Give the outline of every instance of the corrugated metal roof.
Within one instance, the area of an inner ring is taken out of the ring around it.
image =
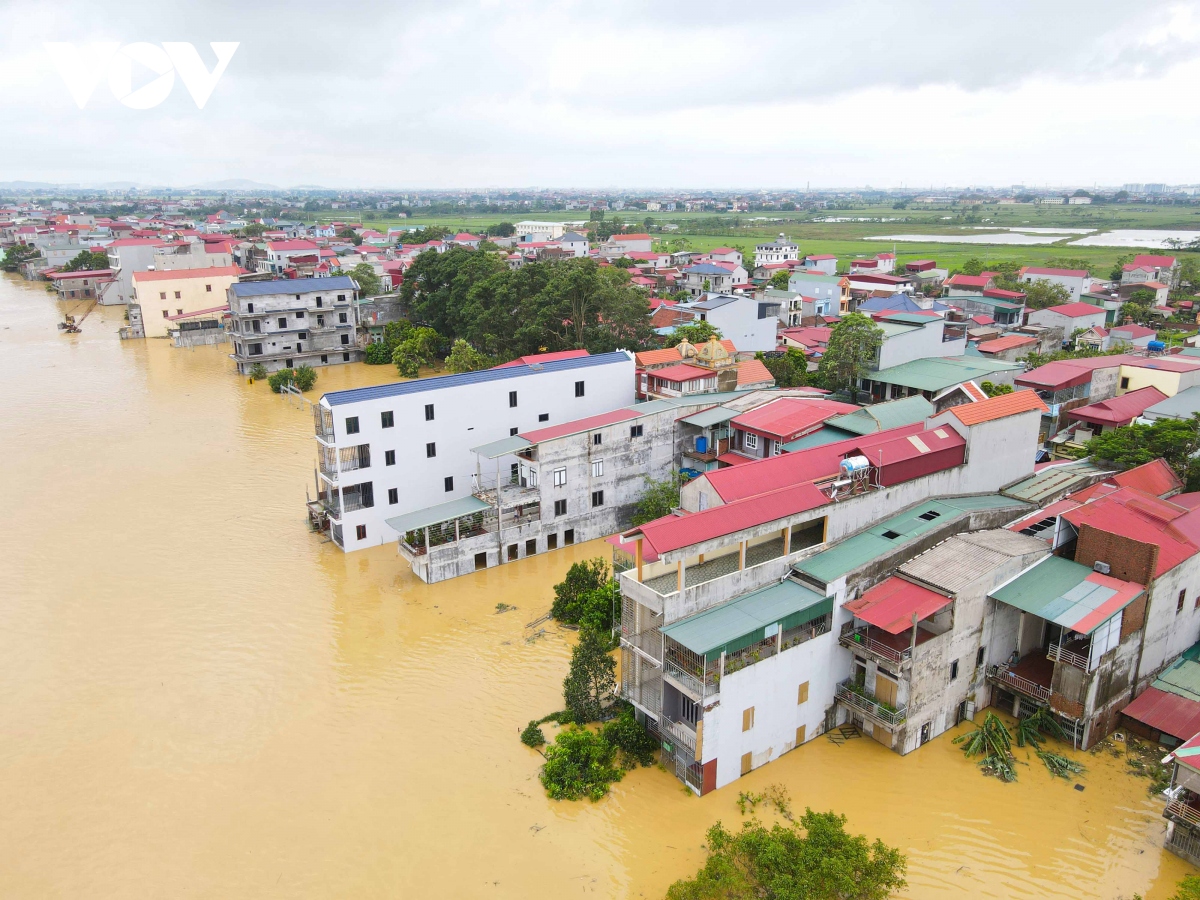
[[[767,630],[802,611],[811,611],[811,618],[815,618],[832,610],[832,600],[788,578],[782,582],[743,596],[738,599],[692,616],[662,628],[662,632],[676,642],[698,654],[719,654],[722,648],[748,637],[752,638],[752,642],[770,637]]]
[[[356,290],[355,284],[349,276],[328,277],[251,282],[237,282],[229,286],[236,297],[247,297],[280,294],[290,295],[339,290]]]
[[[587,368],[610,364],[631,363],[630,356],[622,350],[610,353],[548,362],[534,366],[520,366],[430,377],[328,393],[322,397],[322,401],[331,406],[404,395],[521,377],[539,372],[554,372]]]
[[[986,378],[998,372],[1023,369],[1022,364],[971,357],[960,357],[926,358],[918,359],[867,374],[871,380],[923,390],[940,391],[965,381]]]
[[[912,627],[914,615],[918,622],[952,603],[952,598],[896,576],[891,576],[867,591],[858,599],[845,604],[844,608],[855,616],[891,634],[898,634]]]
[[[1185,656],[1179,659],[1159,675],[1153,683],[1153,688],[1179,695],[1197,703],[1200,710],[1200,663]],[[1192,652],[1197,649],[1193,645]]]
[[[1087,422],[1117,426],[1126,425],[1150,407],[1166,399],[1165,393],[1151,385],[1112,398],[1069,410],[1067,414],[1068,418],[1080,419]]]
[[[1048,498],[1063,494],[1084,486],[1098,477],[1111,471],[1102,468],[1086,460],[1048,467],[1036,473],[1032,476],[1006,489],[1004,493],[1010,496],[1033,503],[1039,504]]]
[[[509,455],[532,445],[530,441],[519,435],[513,435],[502,439],[472,448],[471,451],[486,459],[495,459],[502,456]]]
[[[784,450],[790,453],[841,441],[852,439],[858,436],[853,433],[826,425],[795,440],[782,445]]]
[[[1148,418],[1164,418],[1189,419],[1195,413],[1200,412],[1200,386],[1195,386],[1179,392],[1175,395],[1159,402],[1147,408],[1145,412]],[[1191,355],[1200,356],[1200,348],[1187,348],[1196,351]]]
[[[489,509],[489,504],[473,496],[468,496],[424,509],[414,511],[385,520],[389,527],[401,534],[438,523],[447,521]]]
[[[1014,557],[1032,553],[1048,553],[1048,547],[1044,541],[1004,529],[991,529],[953,536],[902,565],[899,572],[952,593],[957,593]]]
[[[862,435],[923,421],[935,412],[933,404],[921,395],[915,395],[908,397],[875,404],[829,420],[827,425],[850,432]]]
[[[1154,729],[1171,735],[1184,741],[1193,736],[1200,735],[1200,702],[1159,688],[1156,682],[1120,711],[1125,715],[1145,724]],[[1196,768],[1195,762],[1188,762],[1189,768]]]
[[[704,428],[725,422],[742,413],[738,410],[723,406],[715,406],[711,408],[695,413],[680,419],[681,422]]]
[[[530,444],[586,432],[639,418],[643,415],[634,408],[614,410],[557,425],[529,431],[522,435]]]
[[[1144,586],[1099,574],[1084,566],[1056,556],[1049,556],[989,595],[999,601],[1083,634],[1088,634],[1143,593]]]

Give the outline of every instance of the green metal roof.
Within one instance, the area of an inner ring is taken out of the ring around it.
[[[883,333],[885,339],[902,334],[913,332],[924,326],[924,321],[919,325],[894,321],[895,317],[889,317],[889,320],[881,321],[877,321],[875,324]]]
[[[934,405],[922,396],[914,395],[909,397],[876,404],[828,420],[827,426],[839,429],[859,435],[869,434],[922,421],[934,413]]]
[[[513,435],[502,439],[472,448],[471,451],[486,459],[493,459],[514,453],[533,445],[530,441],[518,435]]]
[[[1088,459],[1047,468],[1006,489],[1006,495],[1037,504],[1043,501],[1085,486],[1096,477],[1109,471],[1095,465]]]
[[[888,384],[895,384],[920,390],[940,391],[964,382],[988,377],[998,372],[1024,370],[1021,363],[960,356],[956,357],[924,358],[868,373],[865,377]]]
[[[993,598],[1022,610],[1051,620],[1062,611],[1060,599],[1087,578],[1093,572],[1090,568],[1058,556],[1049,556],[991,594]]]
[[[1185,347],[1179,351],[1179,355],[1191,357],[1200,357],[1200,347]]]
[[[712,659],[723,651],[731,653],[771,636],[778,631],[787,629],[831,612],[834,601],[790,579],[743,596],[736,600],[697,614],[662,628],[663,633],[689,650]]]
[[[996,298],[971,295],[967,295],[964,297],[957,297],[952,296],[944,299],[950,300],[959,299],[968,299],[972,301],[996,308],[1008,310],[1018,310],[1024,308],[1022,304],[1014,303]]]
[[[723,406],[717,406],[682,418],[681,422],[704,428],[725,422],[740,414],[739,410]]]
[[[979,510],[1027,505],[999,495],[987,495],[977,497],[947,498],[923,503],[900,515],[878,523],[865,531],[838,543],[829,549],[800,562],[794,568],[827,584],[917,538],[936,527],[965,513]],[[930,513],[937,514],[928,518],[921,518]]]
[[[789,283],[794,277],[812,283],[818,283],[834,285],[839,285],[846,276],[842,275],[830,275],[793,271],[789,276]]]
[[[916,326],[920,327],[924,327],[931,323],[939,320],[932,317],[910,312],[896,312],[887,314],[885,321]],[[880,325],[885,324],[880,321]]]
[[[647,415],[652,413],[701,404],[710,405],[718,405],[748,395],[752,390],[744,390],[728,392],[717,392],[700,395],[690,395],[686,397],[659,399],[639,402],[627,408],[641,415]]]
[[[856,437],[856,433],[832,427],[827,425],[782,446],[784,451],[793,452]]]
[[[473,496],[469,496],[431,507],[415,511],[385,520],[389,527],[401,534],[423,528],[429,525],[450,521],[468,515],[490,509],[489,504]]]
[[[1200,645],[1193,645],[1183,656],[1169,667],[1151,685],[1160,690],[1178,695],[1200,703],[1200,662],[1196,661],[1197,652],[1200,651]]]

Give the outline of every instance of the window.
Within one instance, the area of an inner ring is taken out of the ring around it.
[[[350,360],[350,353],[346,352],[342,354],[343,362],[349,362]]]
[[[757,449],[758,445],[758,437],[756,434],[745,432],[743,440],[744,448],[752,450]]]
[[[599,491],[593,491],[591,495],[591,505],[594,507],[599,507],[604,505],[604,494],[603,489]]]
[[[287,321],[286,317],[279,317],[277,320],[277,324],[278,328],[285,329],[287,326]]]
[[[205,289],[206,287],[206,292],[211,292],[212,288],[211,284],[206,284]]]
[[[381,414],[381,428],[390,428],[394,426],[394,415],[393,411],[383,411]]]
[[[526,541],[525,550],[526,556],[531,556],[536,554],[537,550],[537,544],[536,539],[529,539]]]
[[[742,731],[746,732],[750,730],[754,727],[754,719],[755,709],[753,706],[743,710],[742,719]]]
[[[507,548],[507,560],[511,562],[518,559],[518,544],[510,544]]]
[[[162,312],[163,318],[169,318],[169,310],[163,308]]]
[[[251,314],[255,313],[254,312],[254,304],[252,303],[248,303],[247,306],[247,312]]]
[[[367,535],[366,525],[360,525],[362,524],[356,526],[356,536],[357,540],[365,540]]]
[[[565,485],[566,481],[566,467],[554,469],[552,473],[552,482],[554,487],[560,487]]]
[[[543,413],[539,415],[538,422],[547,422],[549,419],[549,413]]]
[[[337,298],[339,302],[344,302],[346,299],[346,295],[344,294],[338,294]]]
[[[348,323],[348,318],[346,313],[339,313],[339,323],[344,324]]]
[[[603,460],[597,460],[592,462],[591,466],[592,478],[603,477]]]
[[[949,681],[955,681],[958,675],[959,663],[957,659],[951,662],[950,666],[950,670]]]
[[[385,465],[390,466],[395,465],[395,450],[386,450],[385,453]]]
[[[430,442],[426,444],[426,452],[427,458],[432,458],[436,457],[436,442]]]
[[[249,355],[263,355],[263,347],[262,343],[252,343],[248,345],[249,347]]]
[[[295,317],[298,321],[305,318],[305,311],[301,310],[295,312]]]
[[[574,387],[575,397],[585,397],[585,381],[576,381]]]
[[[976,667],[980,667],[984,664],[985,656],[985,648],[981,646],[982,647],[978,648],[976,660]]]
[[[165,300],[166,298],[166,292],[160,292],[159,297],[160,295],[160,300]]]
[[[567,510],[567,503],[565,499],[554,500],[554,517],[565,515]]]
[[[359,422],[358,417],[350,417],[346,419],[345,425],[346,425],[345,429],[347,434],[355,434],[359,433]]]
[[[476,570],[487,568],[487,554],[486,551],[483,552],[476,553],[474,558]]]
[[[174,298],[177,299],[181,299],[181,292],[179,291],[175,291],[174,294]]]
[[[518,434],[518,430],[520,430],[516,427],[512,427],[509,432],[510,436],[515,436]]]
[[[181,308],[177,308],[177,315],[181,316],[183,315],[183,311]]]
[[[517,398],[517,391],[509,391],[509,407],[513,408],[517,407],[518,403]]]
[[[592,443],[594,446],[598,446],[602,444],[602,436],[599,432],[592,435]]]
[[[324,327],[324,315],[317,315],[317,327]]]
[[[802,725],[796,729],[796,746],[802,745],[806,739],[806,726]]]
[[[547,536],[547,550],[553,550],[557,549],[557,542],[558,538],[557,534],[551,534]]]
[[[748,775],[752,770],[752,753],[746,753],[741,756],[741,761],[740,775]]]
[[[350,334],[341,334],[341,343],[344,345],[349,345],[350,341]]]
[[[931,510],[921,514],[918,518],[927,521],[931,521],[939,517],[940,517],[940,513],[936,511]]]
[[[452,492],[454,489],[454,480],[452,476],[448,476],[444,478],[444,488],[445,492]]]
[[[315,304],[317,308],[323,308],[323,299],[320,295],[315,298]]]
[[[574,544],[574,529],[568,529],[564,531],[564,546],[569,546]]]
[[[304,340],[306,340],[308,336],[306,332],[301,332],[299,335],[299,339]]]
[[[426,404],[424,408],[425,412],[425,421],[433,421],[435,417],[433,404]]]
[[[388,502],[390,505],[394,505],[398,503],[398,488],[392,488],[388,490]]]
[[[806,681],[798,686],[798,695],[797,704],[803,704],[808,700],[809,694],[809,682]]]
[[[1184,589],[1179,592],[1178,596],[1176,613],[1181,612],[1185,604],[1186,598],[1186,589]]]
[[[324,364],[328,364],[328,358],[327,354],[322,354],[320,358],[321,363]]]
[[[631,426],[630,431],[630,435],[631,439],[641,437],[643,436],[643,424],[638,424],[640,425]]]
[[[261,333],[261,321],[256,319],[251,322],[251,328],[254,333]]]

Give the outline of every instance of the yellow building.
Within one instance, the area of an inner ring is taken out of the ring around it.
[[[1194,359],[1165,357],[1152,357],[1136,364],[1124,364],[1120,366],[1116,394],[1120,395],[1149,386],[1155,387],[1168,397],[1173,397],[1182,390],[1192,387],[1200,383],[1200,361]]]
[[[141,305],[146,337],[167,337],[170,329],[176,328],[182,319],[209,316],[218,318],[228,309],[227,288],[238,280],[240,270],[236,265],[205,268],[139,272],[133,274],[134,301]]]

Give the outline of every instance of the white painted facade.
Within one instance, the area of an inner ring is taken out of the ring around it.
[[[780,233],[777,241],[757,245],[755,251],[755,267],[769,264],[799,260],[799,246],[787,239],[786,234]]]

